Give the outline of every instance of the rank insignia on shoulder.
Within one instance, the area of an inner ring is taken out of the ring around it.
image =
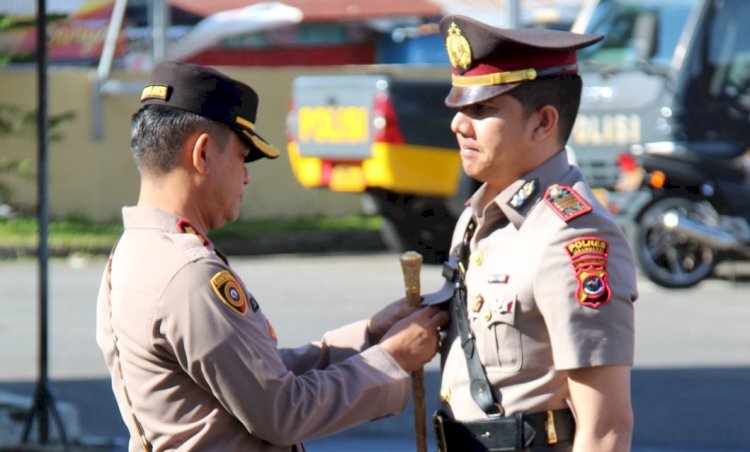
[[[177,228],[183,233],[193,234],[199,237],[203,245],[207,248],[209,248],[211,244],[210,240],[203,234],[196,229],[188,220],[182,218],[177,221]]]
[[[227,270],[223,270],[216,273],[211,280],[211,284],[214,291],[221,301],[233,311],[243,316],[248,312],[248,298],[240,284],[231,272]],[[255,312],[257,304],[253,298],[253,309]]]
[[[612,294],[608,282],[607,262],[608,258],[608,242],[598,237],[583,237],[567,243],[565,247],[575,271],[578,284],[575,295],[578,302],[586,307],[597,308],[611,299]]]
[[[510,199],[507,204],[517,210],[524,206],[524,205],[535,193],[537,189],[537,180],[535,179],[525,183]]]
[[[583,199],[572,187],[563,185],[554,184],[547,188],[543,198],[546,204],[552,208],[555,212],[563,221],[568,222],[575,218],[591,212],[592,208],[590,204]]]

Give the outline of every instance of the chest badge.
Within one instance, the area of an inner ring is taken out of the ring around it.
[[[473,312],[478,313],[481,309],[484,303],[484,299],[481,295],[477,295],[473,300],[472,304],[472,308]]]
[[[244,291],[239,283],[232,273],[227,270],[221,270],[212,277],[211,282],[212,288],[223,304],[238,314],[244,316],[248,310],[248,299]]]
[[[608,256],[608,242],[598,237],[584,237],[569,242],[565,246],[568,253],[578,281],[575,296],[579,303],[587,307],[596,308],[609,301],[612,295],[608,280],[607,264]]]
[[[477,266],[481,266],[484,260],[484,252],[481,250],[476,250],[471,253],[471,254],[469,259],[470,263],[475,265]]]
[[[575,218],[591,212],[592,208],[572,187],[554,184],[550,186],[545,193],[544,198],[545,203],[552,208],[555,212],[563,221],[568,222]]]

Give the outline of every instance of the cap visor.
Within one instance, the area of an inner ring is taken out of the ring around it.
[[[452,87],[448,95],[445,100],[445,105],[451,108],[458,108],[484,101],[507,92],[520,85],[520,83],[511,83],[509,84],[480,86],[464,87]]]
[[[253,148],[245,160],[247,163],[262,158],[274,159],[280,156],[280,151],[274,146],[266,141],[258,135],[252,133],[245,129],[241,129],[241,133]]]

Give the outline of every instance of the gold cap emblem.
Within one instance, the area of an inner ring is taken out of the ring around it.
[[[455,22],[452,22],[448,31],[448,35],[446,39],[446,48],[452,66],[462,73],[468,69],[472,62],[471,48],[469,42],[462,34],[461,30]]]

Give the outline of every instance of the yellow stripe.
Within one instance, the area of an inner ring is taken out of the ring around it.
[[[258,150],[270,158],[276,158],[280,155],[280,151],[276,147],[271,144],[264,141],[259,137],[248,132],[244,130],[241,132],[248,137]]]
[[[239,116],[235,118],[235,122],[242,126],[246,128],[254,131],[255,129],[255,125],[251,122]]]
[[[537,76],[536,69],[527,69],[474,76],[466,76],[452,75],[452,85],[456,87],[486,86],[513,83],[535,80]]]

